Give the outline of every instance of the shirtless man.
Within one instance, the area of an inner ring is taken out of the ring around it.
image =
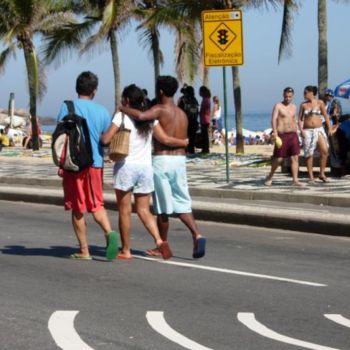
[[[294,90],[288,86],[283,92],[283,101],[275,105],[273,109],[271,122],[272,126],[272,133],[271,137],[274,142],[278,136],[282,140],[282,145],[275,144],[270,172],[265,181],[265,186],[271,186],[273,176],[277,168],[282,162],[284,158],[290,158],[291,162],[291,169],[294,186],[302,186],[298,179],[298,173],[299,163],[298,159],[300,152],[300,147],[297,132],[297,128],[296,117],[297,109],[296,105],[291,102],[294,94]]]
[[[169,228],[169,215],[174,213],[178,215],[181,221],[187,226],[191,233],[193,238],[193,258],[202,258],[205,254],[205,248],[206,240],[200,233],[192,214],[191,201],[187,184],[185,148],[173,148],[162,144],[158,141],[154,139],[153,163],[155,191],[153,197],[153,203],[154,209],[157,215],[157,222],[161,237],[163,241],[167,241],[167,236]],[[186,114],[179,108],[176,105],[173,98],[178,88],[178,83],[176,79],[170,76],[159,76],[156,85],[157,98],[160,103],[146,111],[142,111],[123,106],[119,107],[121,111],[138,120],[150,120],[157,119],[164,130],[170,136],[182,139],[187,139],[188,120]],[[148,251],[148,255],[155,256],[160,255],[156,248]]]

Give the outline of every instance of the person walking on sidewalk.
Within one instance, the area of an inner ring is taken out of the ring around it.
[[[178,215],[180,219],[189,229],[192,235],[193,241],[193,258],[202,258],[205,254],[205,248],[206,240],[200,233],[192,214],[191,201],[188,188],[186,170],[186,164],[185,147],[173,148],[160,142],[155,139],[154,144],[153,168],[154,174],[155,192],[153,198],[154,209],[157,215],[157,222],[161,237],[166,242],[169,228],[169,215],[174,213]],[[133,117],[137,120],[152,120],[157,119],[167,135],[177,138],[186,139],[187,135],[188,120],[185,113],[176,105],[173,98],[178,88],[178,82],[174,77],[168,76],[159,76],[156,83],[156,90],[159,103],[150,109],[144,112],[124,106],[120,108],[123,112]],[[148,250],[148,254],[153,256],[160,255],[158,249]]]
[[[200,116],[201,134],[201,144],[202,150],[200,153],[204,154],[208,154],[210,152],[209,147],[209,130],[211,119],[211,93],[209,89],[205,86],[201,86],[199,90],[199,94],[202,98],[199,115]]]
[[[64,206],[66,210],[72,210],[72,223],[80,248],[79,252],[71,255],[70,258],[80,260],[91,260],[87,237],[87,227],[84,215],[85,212],[90,212],[95,220],[103,230],[107,243],[106,258],[111,260],[116,257],[118,250],[118,236],[116,232],[112,230],[110,222],[106,211],[104,207],[103,190],[103,150],[100,144],[100,135],[107,130],[110,124],[111,118],[106,108],[99,104],[93,102],[98,86],[98,77],[92,72],[87,71],[81,73],[76,80],[76,91],[79,98],[73,101],[76,114],[86,119],[91,141],[93,161],[93,165],[78,172],[73,172],[63,171]],[[68,113],[67,104],[63,103],[57,117],[57,121],[62,120]]]
[[[132,258],[130,247],[130,235],[132,204],[131,201],[132,193],[134,194],[136,211],[143,224],[153,238],[157,247],[165,260],[171,258],[172,254],[168,244],[161,239],[155,218],[150,211],[150,200],[151,194],[154,190],[154,185],[152,163],[152,134],[166,144],[174,146],[183,147],[187,146],[187,140],[173,138],[166,135],[157,121],[150,120],[142,122],[131,119],[128,115],[118,112],[114,117],[112,123],[106,133],[101,136],[101,141],[105,144],[110,143],[114,134],[119,130],[122,121],[124,121],[125,128],[131,130],[130,135],[129,154],[123,159],[117,160],[114,166],[113,182],[116,195],[119,214],[119,229],[121,234],[122,246],[121,251],[116,258],[130,261]],[[140,88],[133,84],[128,86],[123,90],[122,97],[122,105],[131,107],[140,110],[144,109],[144,94]]]
[[[187,153],[191,154],[195,154],[196,133],[197,135],[198,126],[199,104],[195,96],[195,92],[193,86],[187,86],[183,88],[182,87],[181,91],[183,95],[178,102],[178,107],[184,111],[187,116],[188,120],[188,127],[187,134],[189,142],[187,149]]]
[[[329,144],[328,143],[328,138],[324,128],[322,119],[324,118],[326,127],[328,131],[328,136],[332,135],[332,131],[330,123],[330,119],[327,113],[325,105],[323,101],[316,98],[318,91],[317,87],[308,85],[304,89],[304,93],[305,101],[301,104],[299,112],[299,126],[303,140],[303,146],[309,180],[309,184],[313,185],[315,182],[313,174],[313,156],[316,149],[317,148],[320,154],[320,164],[319,179],[323,182],[329,182],[329,181],[325,174],[325,169],[327,164]]]
[[[292,101],[294,94],[294,90],[290,87],[288,87],[283,90],[283,101],[276,104],[273,109],[271,121],[272,127],[272,139],[275,143],[272,159],[271,170],[265,180],[265,186],[271,186],[274,173],[285,158],[290,158],[293,183],[294,186],[300,186],[301,184],[298,179],[300,146],[299,142],[296,119],[297,113],[297,107]]]

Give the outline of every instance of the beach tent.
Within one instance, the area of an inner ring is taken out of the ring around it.
[[[335,89],[335,96],[343,98],[349,98],[350,96],[350,79],[346,81],[345,81],[337,86]]]

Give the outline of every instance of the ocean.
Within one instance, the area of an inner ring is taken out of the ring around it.
[[[271,127],[271,113],[247,113],[243,115],[243,128],[248,130],[255,131],[263,131]],[[235,114],[228,114],[227,118],[228,122],[228,130],[232,130],[235,126]],[[55,126],[54,124],[48,124],[46,125],[42,125],[42,130],[46,132],[53,133]]]

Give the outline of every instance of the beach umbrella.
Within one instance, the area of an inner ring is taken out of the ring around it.
[[[343,98],[350,98],[350,79],[346,81],[345,81],[339,85],[335,88],[335,96]]]

